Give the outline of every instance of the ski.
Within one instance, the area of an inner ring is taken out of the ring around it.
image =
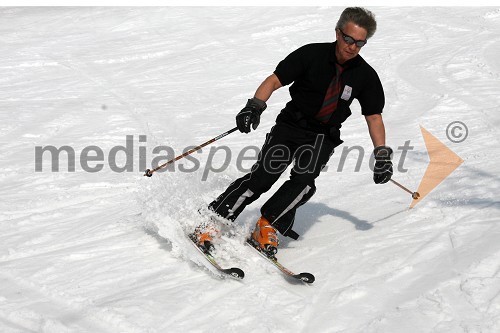
[[[273,264],[280,271],[287,276],[291,277],[306,283],[310,284],[314,282],[315,278],[313,274],[305,272],[297,274],[294,273],[281,264],[275,256],[270,256],[260,249],[256,243],[250,238],[245,242],[260,254],[264,258],[269,262]]]
[[[235,267],[229,268],[222,268],[217,262],[215,258],[211,255],[209,251],[201,247],[197,244],[196,239],[192,233],[188,237],[193,245],[206,259],[206,260],[224,276],[228,276],[232,278],[240,280],[244,278],[244,271],[239,268]]]

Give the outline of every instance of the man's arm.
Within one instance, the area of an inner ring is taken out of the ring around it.
[[[266,102],[270,97],[275,90],[279,89],[282,85],[277,76],[273,73],[273,74],[267,77],[256,90],[254,97],[264,102]]]
[[[373,143],[374,147],[385,146],[385,128],[381,114],[376,114],[372,115],[365,116],[365,118],[367,123],[370,136]]]
[[[374,173],[373,181],[377,184],[383,184],[387,182],[391,179],[393,173],[393,169],[391,160],[393,152],[390,147],[385,146],[385,128],[381,114],[375,114],[373,115],[365,116],[368,125],[369,133],[375,148],[373,153],[375,158]]]
[[[254,131],[258,126],[260,122],[260,115],[267,107],[266,102],[270,97],[274,91],[281,87],[282,85],[277,76],[273,73],[263,81],[257,89],[253,98],[248,100],[246,106],[236,115],[236,123],[239,130],[244,133],[249,133],[253,127]]]

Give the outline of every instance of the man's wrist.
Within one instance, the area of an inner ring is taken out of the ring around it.
[[[267,107],[267,106],[266,102],[256,97],[254,97],[250,100],[259,107],[262,111],[266,109]]]
[[[384,145],[375,147],[373,153],[374,155],[376,160],[391,160],[393,152],[392,148],[391,148],[387,146]]]

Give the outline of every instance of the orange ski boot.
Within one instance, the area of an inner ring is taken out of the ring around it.
[[[205,252],[211,252],[214,248],[213,243],[213,239],[220,236],[220,231],[217,227],[216,223],[212,221],[202,223],[195,228],[193,235],[194,240],[195,240],[200,248]]]
[[[270,256],[274,256],[277,252],[279,242],[277,234],[277,230],[272,226],[266,218],[262,217],[257,221],[254,231],[252,233],[251,237],[254,243],[260,247],[266,254]]]

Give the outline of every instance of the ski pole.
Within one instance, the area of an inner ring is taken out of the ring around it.
[[[232,129],[213,138],[200,145],[195,147],[190,150],[159,166],[151,170],[149,169],[145,170],[145,172],[144,176],[151,177],[153,173],[159,170],[164,168],[168,165],[186,156],[191,154],[196,151],[222,138],[232,133],[238,129],[238,127],[236,127]]]
[[[407,188],[396,181],[392,179],[390,179],[390,181],[405,191],[411,194],[413,199],[417,200],[420,196],[421,195],[417,192],[413,192]]]

